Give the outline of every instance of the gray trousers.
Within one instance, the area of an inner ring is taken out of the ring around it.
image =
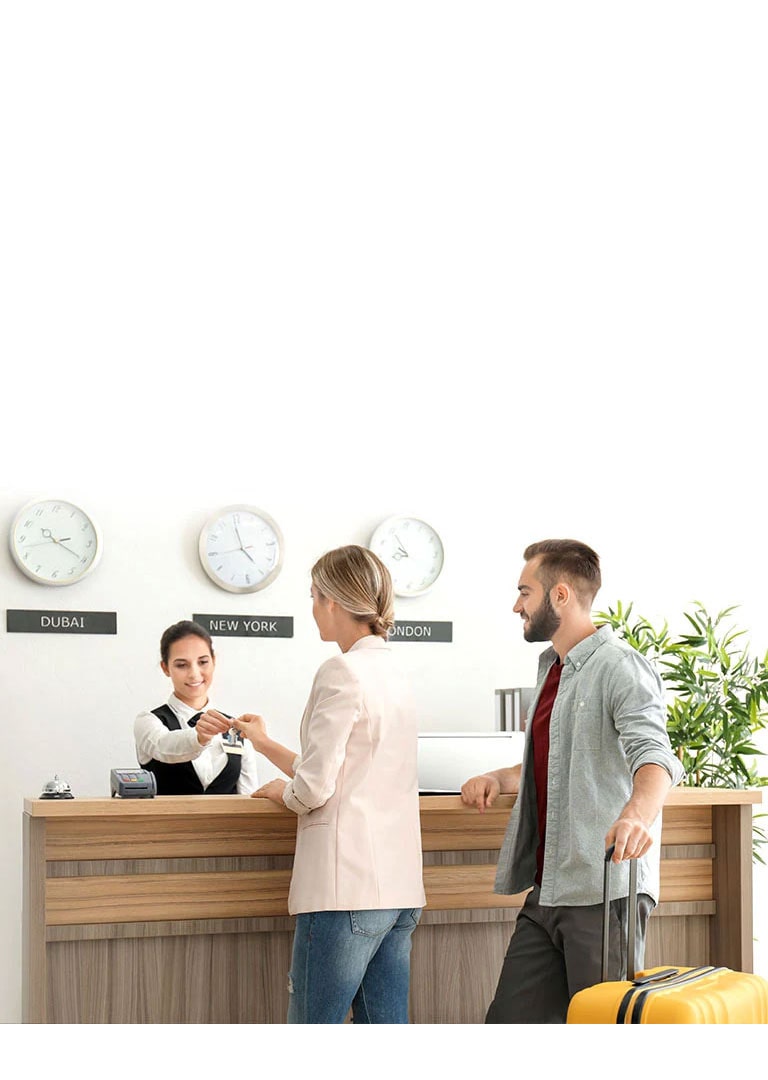
[[[488,1010],[485,1023],[565,1023],[570,999],[576,992],[600,981],[603,931],[603,905],[556,907],[544,907],[539,904],[540,889],[536,885],[528,895],[520,912],[505,958],[494,998]],[[608,977],[611,981],[626,978],[627,898],[611,901],[610,916]],[[642,966],[647,923],[655,902],[646,894],[638,894],[636,957],[638,967]]]

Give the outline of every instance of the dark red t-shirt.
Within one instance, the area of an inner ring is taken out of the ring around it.
[[[542,881],[546,824],[549,739],[550,718],[559,687],[562,665],[558,659],[552,665],[548,673],[539,698],[532,721],[531,737],[532,741],[534,776],[536,792],[539,839],[537,854],[537,866],[536,883],[540,886]]]

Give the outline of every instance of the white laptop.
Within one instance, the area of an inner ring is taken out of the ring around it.
[[[522,762],[525,734],[515,730],[483,733],[424,733],[418,735],[418,773],[420,794],[459,794],[463,783],[472,776],[504,767],[510,767]]]

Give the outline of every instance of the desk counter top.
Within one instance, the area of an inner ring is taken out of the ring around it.
[[[24,798],[24,811],[34,817],[57,818],[124,817],[197,815],[207,817],[219,815],[234,816],[249,816],[255,814],[279,815],[292,813],[266,799],[253,799],[247,796],[164,796],[147,799],[133,798],[77,797],[70,799],[44,799]],[[729,789],[678,787],[671,790],[665,803],[667,807],[710,806],[762,803],[761,789]],[[473,813],[475,808],[465,806],[459,795],[428,795],[419,798],[421,812],[443,812]],[[501,795],[496,802],[493,809],[508,811],[514,805],[515,795]]]

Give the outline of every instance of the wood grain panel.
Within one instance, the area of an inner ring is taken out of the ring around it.
[[[47,863],[47,877],[85,877],[106,875],[119,876],[141,874],[197,872],[197,873],[291,869],[293,864],[293,855],[271,855],[265,856],[180,858],[166,859],[104,860],[85,860],[57,861]]]
[[[705,916],[711,916],[715,914],[716,908],[716,900],[706,901],[662,901],[654,908],[653,915],[657,917],[698,915]]]
[[[481,865],[458,866],[424,866],[424,882],[428,907],[439,909],[466,908],[470,907],[479,908],[520,908],[527,892],[509,896],[503,896],[492,892],[496,870],[494,865]]]
[[[98,1024],[189,1024],[284,1023],[287,1011],[287,974],[291,960],[292,931],[267,934],[205,935],[194,938],[158,938],[57,943],[49,946],[48,996],[51,1022]]]
[[[752,842],[752,811],[750,806],[719,806],[714,809],[713,822],[716,856],[714,862],[714,883],[717,912],[711,926],[711,949],[720,964],[746,972],[753,971]]]
[[[227,818],[219,815],[211,818],[162,816],[158,819],[122,817],[99,819],[87,818],[53,819],[48,822],[46,857],[49,861],[191,857],[200,857],[281,854],[292,854],[295,848],[296,816],[287,812],[270,816],[256,815]]]
[[[419,925],[413,936],[410,1005],[410,1020],[416,1024],[443,1024],[448,1023],[481,1024],[494,993],[514,924],[504,923],[464,924],[459,931],[451,925]]]
[[[286,915],[291,870],[198,874],[193,873],[47,879],[46,885],[47,925],[62,925],[82,923],[132,922],[199,918],[204,919]]]
[[[22,948],[22,1014],[26,1022],[43,1024],[46,1020],[46,999],[45,995],[46,975],[45,918],[45,872],[44,853],[47,822],[43,819],[34,819],[24,813],[23,818],[24,859],[23,876]]]
[[[57,942],[132,938],[213,935],[224,934],[269,933],[276,931],[293,931],[295,921],[292,916],[281,916],[225,919],[211,919],[64,925],[46,927],[45,940],[50,943]]]
[[[673,859],[660,861],[661,880],[660,901],[691,901],[696,900],[707,901],[713,899],[713,865],[711,859]]]
[[[711,963],[710,956],[709,934],[710,918],[704,915],[671,916],[660,918],[655,911],[648,924],[644,964],[646,968],[668,965],[677,966],[699,966]]]
[[[451,850],[499,849],[503,841],[511,810],[510,806],[494,806],[481,815],[476,809],[465,807],[456,808],[440,807],[426,810],[422,804],[421,819],[422,847],[424,851]]]
[[[666,845],[712,843],[712,806],[692,804],[680,806],[665,807],[662,816],[662,831],[661,844]]]
[[[50,926],[188,919],[215,919],[286,915],[291,870],[213,873],[149,874],[49,878],[46,883],[46,922]],[[492,864],[424,866],[424,880],[428,906],[436,909],[506,907],[520,907],[525,893],[507,897],[493,893],[496,866]],[[707,859],[663,859],[661,898],[665,900],[712,900],[712,862]]]
[[[711,860],[715,857],[715,848],[714,844],[682,844],[680,845],[666,845],[661,848],[660,856],[661,860],[670,859],[700,858]]]
[[[141,814],[132,815],[121,806],[122,813],[95,815],[95,807],[84,807],[90,813],[52,814],[48,820],[46,859],[53,860],[120,858],[152,858],[290,854],[295,848],[296,817],[288,812],[244,812],[265,800],[245,800],[245,810],[235,797],[219,797],[224,805],[212,804],[210,814],[190,813],[187,803],[210,805],[216,797],[178,801],[185,804],[183,815],[175,805],[178,800],[146,800],[163,813],[151,814],[145,802]],[[484,814],[463,805],[458,797],[421,797],[422,844],[425,851],[500,848],[515,796],[503,796]],[[712,806],[690,798],[679,804],[666,805],[663,817],[662,844],[711,843]],[[116,800],[94,800],[111,807]]]

